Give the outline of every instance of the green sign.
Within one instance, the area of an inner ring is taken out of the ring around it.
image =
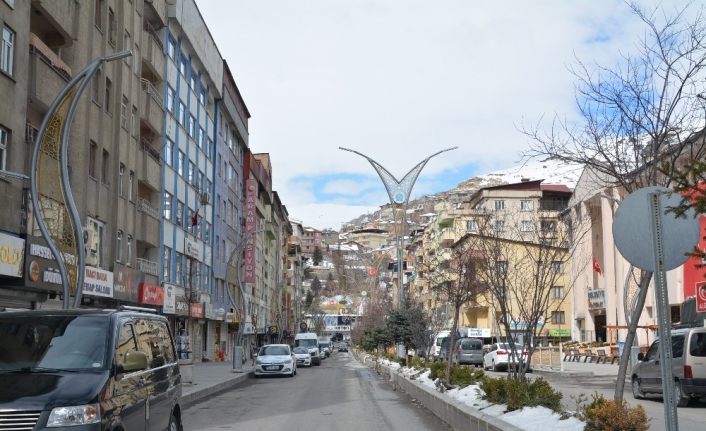
[[[550,329],[549,332],[549,336],[552,337],[570,337],[571,333],[569,329]]]

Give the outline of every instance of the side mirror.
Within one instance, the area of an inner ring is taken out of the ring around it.
[[[643,353],[639,353],[637,357],[637,358],[639,361],[643,361],[645,357],[645,354]]]
[[[118,365],[119,372],[128,372],[144,370],[148,368],[147,355],[143,352],[132,350],[127,352],[125,356],[125,361],[121,364]]]

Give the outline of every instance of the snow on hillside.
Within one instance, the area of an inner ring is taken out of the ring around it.
[[[505,169],[494,171],[463,182],[457,187],[463,189],[484,187],[502,184],[509,184],[521,182],[523,178],[530,180],[544,180],[542,184],[565,184],[569,189],[574,189],[583,169],[583,165],[575,164],[571,164],[555,159],[549,159],[545,160],[532,160],[520,165],[518,165]]]

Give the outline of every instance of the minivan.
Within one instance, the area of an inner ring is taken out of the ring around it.
[[[319,346],[318,337],[316,333],[308,332],[302,332],[295,335],[294,347],[305,347],[309,350],[311,357],[312,364],[317,365],[317,366],[321,365],[321,360]]]
[[[671,331],[672,353],[672,375],[674,379],[674,396],[678,406],[686,406],[692,398],[706,397],[706,328],[702,327],[676,329]],[[646,353],[638,354],[638,361],[633,368],[631,378],[633,395],[635,399],[642,399],[646,393],[662,393],[662,385],[658,346],[658,340],[651,345]]]
[[[469,364],[477,366],[482,366],[483,362],[483,344],[480,339],[463,337],[457,341],[453,353],[453,362],[456,364]]]
[[[0,424],[14,429],[48,430],[53,429],[93,430],[181,430],[181,376],[177,362],[173,338],[166,317],[125,307],[118,310],[95,310],[79,309],[52,311],[39,310],[33,311],[0,312]],[[23,424],[24,428],[12,428],[13,425]]]

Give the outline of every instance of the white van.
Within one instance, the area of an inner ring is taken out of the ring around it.
[[[321,365],[321,360],[319,350],[319,345],[317,333],[307,332],[305,333],[300,333],[296,334],[294,342],[296,347],[302,346],[308,349],[311,356],[311,363],[314,365]]]
[[[442,330],[435,336],[434,343],[432,351],[432,359],[436,360],[439,359],[442,345],[446,339],[450,338],[450,330]]]

